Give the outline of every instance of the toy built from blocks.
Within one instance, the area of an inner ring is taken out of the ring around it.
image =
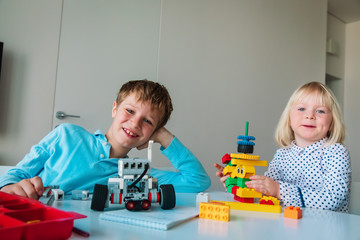
[[[227,165],[223,170],[223,175],[231,175],[225,182],[225,186],[228,192],[234,195],[234,199],[238,202],[218,201],[212,201],[215,202],[221,202],[229,205],[231,209],[264,212],[281,213],[281,208],[279,200],[277,198],[269,196],[263,196],[263,194],[247,187],[244,182],[250,181],[249,177],[255,175],[255,166],[267,166],[267,161],[260,160],[260,156],[256,155],[252,155],[255,143],[254,144],[255,137],[251,136],[248,136],[248,122],[246,122],[246,126],[245,135],[241,135],[236,138],[241,140],[237,142],[238,146],[237,150],[238,153],[225,154],[222,159],[222,163]],[[259,199],[258,203],[255,203],[255,199]]]

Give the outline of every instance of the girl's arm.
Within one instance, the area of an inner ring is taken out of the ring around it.
[[[333,210],[348,211],[351,177],[351,171],[350,156],[348,151],[342,144],[335,144],[324,151],[321,161],[321,168],[315,171],[309,167],[307,173],[311,173],[307,177],[302,180],[299,187],[302,195],[303,203],[305,207]],[[311,178],[315,178],[317,180],[314,184]]]

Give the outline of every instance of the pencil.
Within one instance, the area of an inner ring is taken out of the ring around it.
[[[84,237],[89,237],[90,235],[91,234],[87,232],[75,227],[73,227],[72,231]]]

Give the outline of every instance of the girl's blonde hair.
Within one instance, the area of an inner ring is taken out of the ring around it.
[[[317,94],[320,104],[325,106],[331,111],[332,115],[332,122],[330,126],[329,131],[327,135],[328,139],[326,146],[328,146],[337,143],[343,143],[345,136],[345,127],[344,122],[338,102],[334,94],[328,87],[323,84],[319,82],[310,82],[300,87],[293,93],[288,102],[281,116],[276,129],[275,133],[275,137],[277,144],[281,147],[289,147],[294,139],[294,133],[291,127],[290,122],[290,113],[291,109],[294,105],[298,103],[307,96],[311,94]]]

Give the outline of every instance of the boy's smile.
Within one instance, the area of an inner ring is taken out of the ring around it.
[[[158,126],[160,119],[160,112],[158,109],[154,109],[149,102],[145,102],[139,101],[135,93],[130,94],[118,105],[114,101],[112,112],[113,123],[106,135],[111,146],[115,156],[110,157],[125,157],[128,152],[133,148],[140,146],[148,141]]]
[[[129,129],[123,128],[123,129],[129,136],[130,137],[134,137],[135,138],[139,136],[139,135],[136,134],[130,131]]]
[[[296,144],[300,147],[305,147],[310,145],[327,136],[330,126],[332,122],[332,115],[330,110],[325,106],[320,104],[318,100],[318,95],[310,96],[305,98],[300,102],[296,104],[291,108],[290,115],[290,122],[292,130],[293,130]]]

